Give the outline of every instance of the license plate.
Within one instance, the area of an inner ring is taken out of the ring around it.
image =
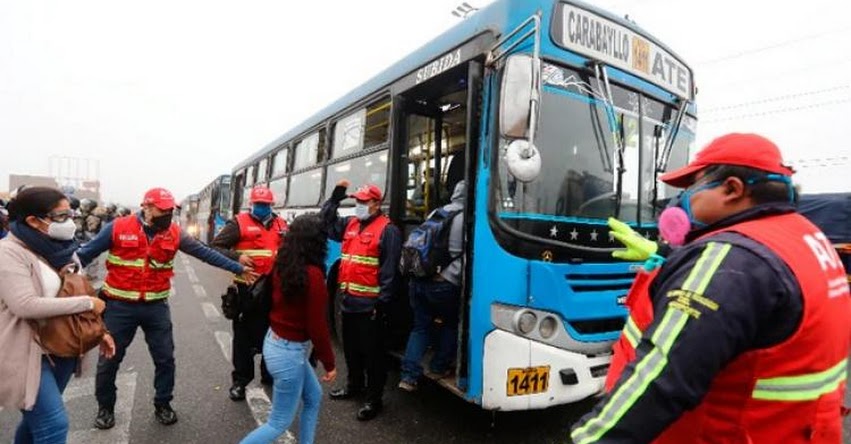
[[[548,388],[550,370],[550,366],[536,366],[538,367],[520,368],[509,368],[507,374],[507,396],[514,396],[527,395],[546,392]]]

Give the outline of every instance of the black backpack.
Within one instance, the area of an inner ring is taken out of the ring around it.
[[[427,220],[411,232],[402,248],[400,263],[400,270],[403,275],[419,278],[431,277],[439,273],[448,265],[461,256],[452,257],[448,248],[452,219],[463,210],[448,211],[443,208],[439,208],[432,213]]]

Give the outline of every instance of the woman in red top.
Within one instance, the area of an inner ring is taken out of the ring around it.
[[[322,378],[322,382],[331,382],[336,378],[335,357],[331,347],[327,316],[328,298],[323,270],[327,253],[327,242],[318,217],[311,215],[304,215],[296,218],[285,235],[276,259],[275,270],[273,274],[272,307],[269,317],[270,327],[264,342],[263,352],[267,367],[274,380],[272,407],[268,422],[257,428],[242,440],[243,444],[271,443],[288,429],[298,408],[299,401],[303,402],[299,430],[301,444],[313,444],[322,392],[316,374],[308,361],[312,342],[316,356],[322,363],[326,373]]]

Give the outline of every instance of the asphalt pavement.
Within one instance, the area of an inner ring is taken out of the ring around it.
[[[271,390],[255,381],[249,389],[247,402],[233,402],[226,397],[230,379],[230,323],[220,315],[220,297],[229,280],[229,274],[181,254],[177,260],[173,294],[169,300],[174,327],[176,350],[177,379],[173,404],[180,421],[172,426],[162,426],[154,419],[152,402],[154,369],[142,334],[139,330],[122,364],[117,383],[116,427],[108,431],[95,430],[92,425],[97,409],[94,393],[94,355],[86,358],[87,367],[82,376],[72,381],[65,393],[66,406],[70,420],[69,444],[91,444],[236,443],[266,418],[270,409]],[[385,394],[385,410],[377,419],[366,423],[357,421],[354,416],[360,405],[357,401],[332,401],[324,396],[317,434],[316,443],[424,444],[479,443],[569,443],[569,426],[594,405],[590,401],[541,411],[492,413],[471,404],[430,382],[422,383],[417,392],[407,393],[396,388],[399,376],[395,369],[391,372]],[[11,443],[20,414],[14,411],[0,411],[0,443]],[[340,348],[335,344],[339,372],[338,385],[345,380],[345,365]],[[844,443],[851,443],[851,422],[846,418]],[[278,443],[295,443],[293,434],[279,439]],[[298,428],[295,420],[291,430],[297,436]],[[331,387],[323,384],[326,394]]]

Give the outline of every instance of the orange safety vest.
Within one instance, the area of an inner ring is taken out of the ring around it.
[[[365,227],[361,231],[361,222],[355,217],[350,218],[343,236],[342,246],[341,261],[338,280],[340,285],[340,290],[356,297],[377,298],[380,292],[380,286],[379,275],[380,265],[379,261],[380,255],[379,245],[381,236],[386,226],[390,224],[389,218],[385,214],[380,214]]]
[[[799,214],[793,213],[744,222],[721,230],[740,233],[764,245],[776,254],[789,266],[802,290],[804,311],[801,324],[793,335],[783,342],[769,348],[749,351],[737,357],[718,373],[705,397],[695,409],[685,413],[665,430],[654,442],[658,444],[691,444],[728,443],[839,444],[842,439],[842,423],[840,415],[845,388],[846,366],[851,338],[851,301],[841,261],[819,229]],[[639,338],[648,325],[644,316],[653,314],[648,282],[634,287],[635,294],[628,297],[627,306],[634,314],[638,337],[627,324],[618,343],[631,346],[623,356],[614,356],[613,361],[624,362],[613,366],[607,380],[617,381],[631,351],[634,360],[634,341],[623,337]]]
[[[112,243],[106,262],[108,272],[103,287],[104,292],[109,298],[126,301],[153,301],[165,299],[169,296],[171,285],[170,279],[173,275],[173,260],[179,248],[180,228],[173,222],[168,229],[155,235],[149,242],[137,215],[128,215],[113,220]]]
[[[237,215],[237,222],[240,232],[240,238],[234,248],[235,252],[251,257],[254,263],[254,272],[263,275],[270,273],[273,269],[276,255],[281,243],[282,235],[288,228],[286,221],[276,215],[268,228],[254,218],[247,211]],[[242,284],[246,283],[241,277],[235,276],[234,281]]]

